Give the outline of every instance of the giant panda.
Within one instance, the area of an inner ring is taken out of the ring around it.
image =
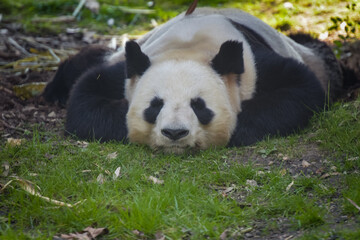
[[[115,140],[149,145],[151,148],[169,153],[182,153],[188,150],[197,150],[220,146],[240,146],[253,144],[269,136],[285,136],[305,127],[314,113],[325,109],[328,103],[336,99],[342,87],[343,77],[342,70],[331,50],[326,44],[303,34],[296,34],[288,38],[257,18],[243,11],[232,9],[197,8],[191,15],[183,13],[151,31],[138,40],[126,42],[125,50],[115,53],[103,48],[100,62],[94,65],[83,67],[81,77],[59,66],[58,75],[60,70],[63,78],[74,82],[67,104],[66,133],[82,139],[93,139],[102,141]],[[90,48],[75,57],[77,61],[99,50]],[[71,58],[66,64],[71,65]],[[49,89],[46,94],[51,95]]]

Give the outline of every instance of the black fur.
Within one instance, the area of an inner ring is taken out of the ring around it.
[[[198,119],[201,124],[206,125],[210,123],[214,116],[214,112],[208,108],[207,109],[205,101],[201,98],[200,97],[198,98],[192,99],[190,105]]]
[[[146,109],[145,109],[143,114],[144,116],[145,121],[146,121],[152,124],[155,124],[157,117],[161,110],[164,104],[163,99],[161,99],[157,97],[154,97],[150,103],[150,106]]]
[[[296,34],[292,34],[288,36],[298,43],[303,45],[313,50],[316,54],[320,56],[325,63],[325,70],[328,76],[329,86],[329,94],[332,101],[336,100],[339,96],[343,94],[343,89],[344,75],[342,71],[341,67],[332,50],[326,43],[314,38],[307,34],[300,33]]]
[[[243,34],[252,48],[260,46],[262,48],[269,49],[267,50],[272,50],[271,46],[267,43],[265,39],[253,30],[249,28],[244,25],[240,24],[229,19],[229,21],[237,30]]]
[[[275,53],[263,47],[254,51],[255,58],[257,63],[258,77],[255,97],[242,103],[242,112],[238,114],[236,130],[235,130],[228,145],[233,146],[249,145],[261,140],[268,136],[278,135],[283,136],[290,134],[307,125],[314,112],[322,109],[325,104],[325,94],[316,76],[304,65],[292,59],[282,57]]]
[[[128,103],[124,98],[125,63],[121,62],[114,65],[110,66],[104,64],[87,72],[77,81],[72,90],[67,109],[66,128],[66,134],[75,134],[78,138],[90,140],[97,139],[101,141],[116,140],[121,141],[125,140],[127,136],[126,115],[128,108]]]
[[[101,46],[92,46],[84,48],[76,55],[68,59],[61,63],[52,81],[48,83],[43,93],[45,100],[52,103],[57,102],[63,106],[65,105],[69,96],[69,93],[73,85],[80,76],[89,69],[102,64],[104,61],[104,57],[112,52],[112,50],[108,48]]]
[[[225,41],[221,46],[219,52],[213,59],[211,63],[212,67],[217,73],[221,75],[230,74],[240,74],[244,72],[243,50],[243,46],[241,42],[235,41]]]
[[[130,78],[136,75],[140,76],[147,70],[150,65],[150,61],[147,55],[144,54],[141,50],[140,46],[134,41],[128,41],[126,44],[125,50],[126,62],[126,71],[127,78]]]

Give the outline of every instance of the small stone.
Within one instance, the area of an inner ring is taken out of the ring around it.
[[[257,187],[258,185],[256,181],[254,180],[246,180],[246,185],[250,186],[251,187]]]
[[[48,116],[49,117],[54,118],[52,117],[56,117],[56,113],[53,111],[49,113]]]
[[[250,238],[254,237],[253,236],[253,234],[251,233],[245,233],[245,237]]]

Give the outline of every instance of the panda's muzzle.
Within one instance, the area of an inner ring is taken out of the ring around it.
[[[161,130],[162,135],[163,135],[168,138],[174,141],[178,140],[185,137],[189,134],[189,130],[185,129],[177,129],[165,128]]]

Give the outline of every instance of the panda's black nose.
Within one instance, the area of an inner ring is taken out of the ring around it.
[[[189,134],[189,130],[185,129],[174,129],[166,128],[161,130],[161,133],[168,138],[175,141],[184,137],[188,135]]]

